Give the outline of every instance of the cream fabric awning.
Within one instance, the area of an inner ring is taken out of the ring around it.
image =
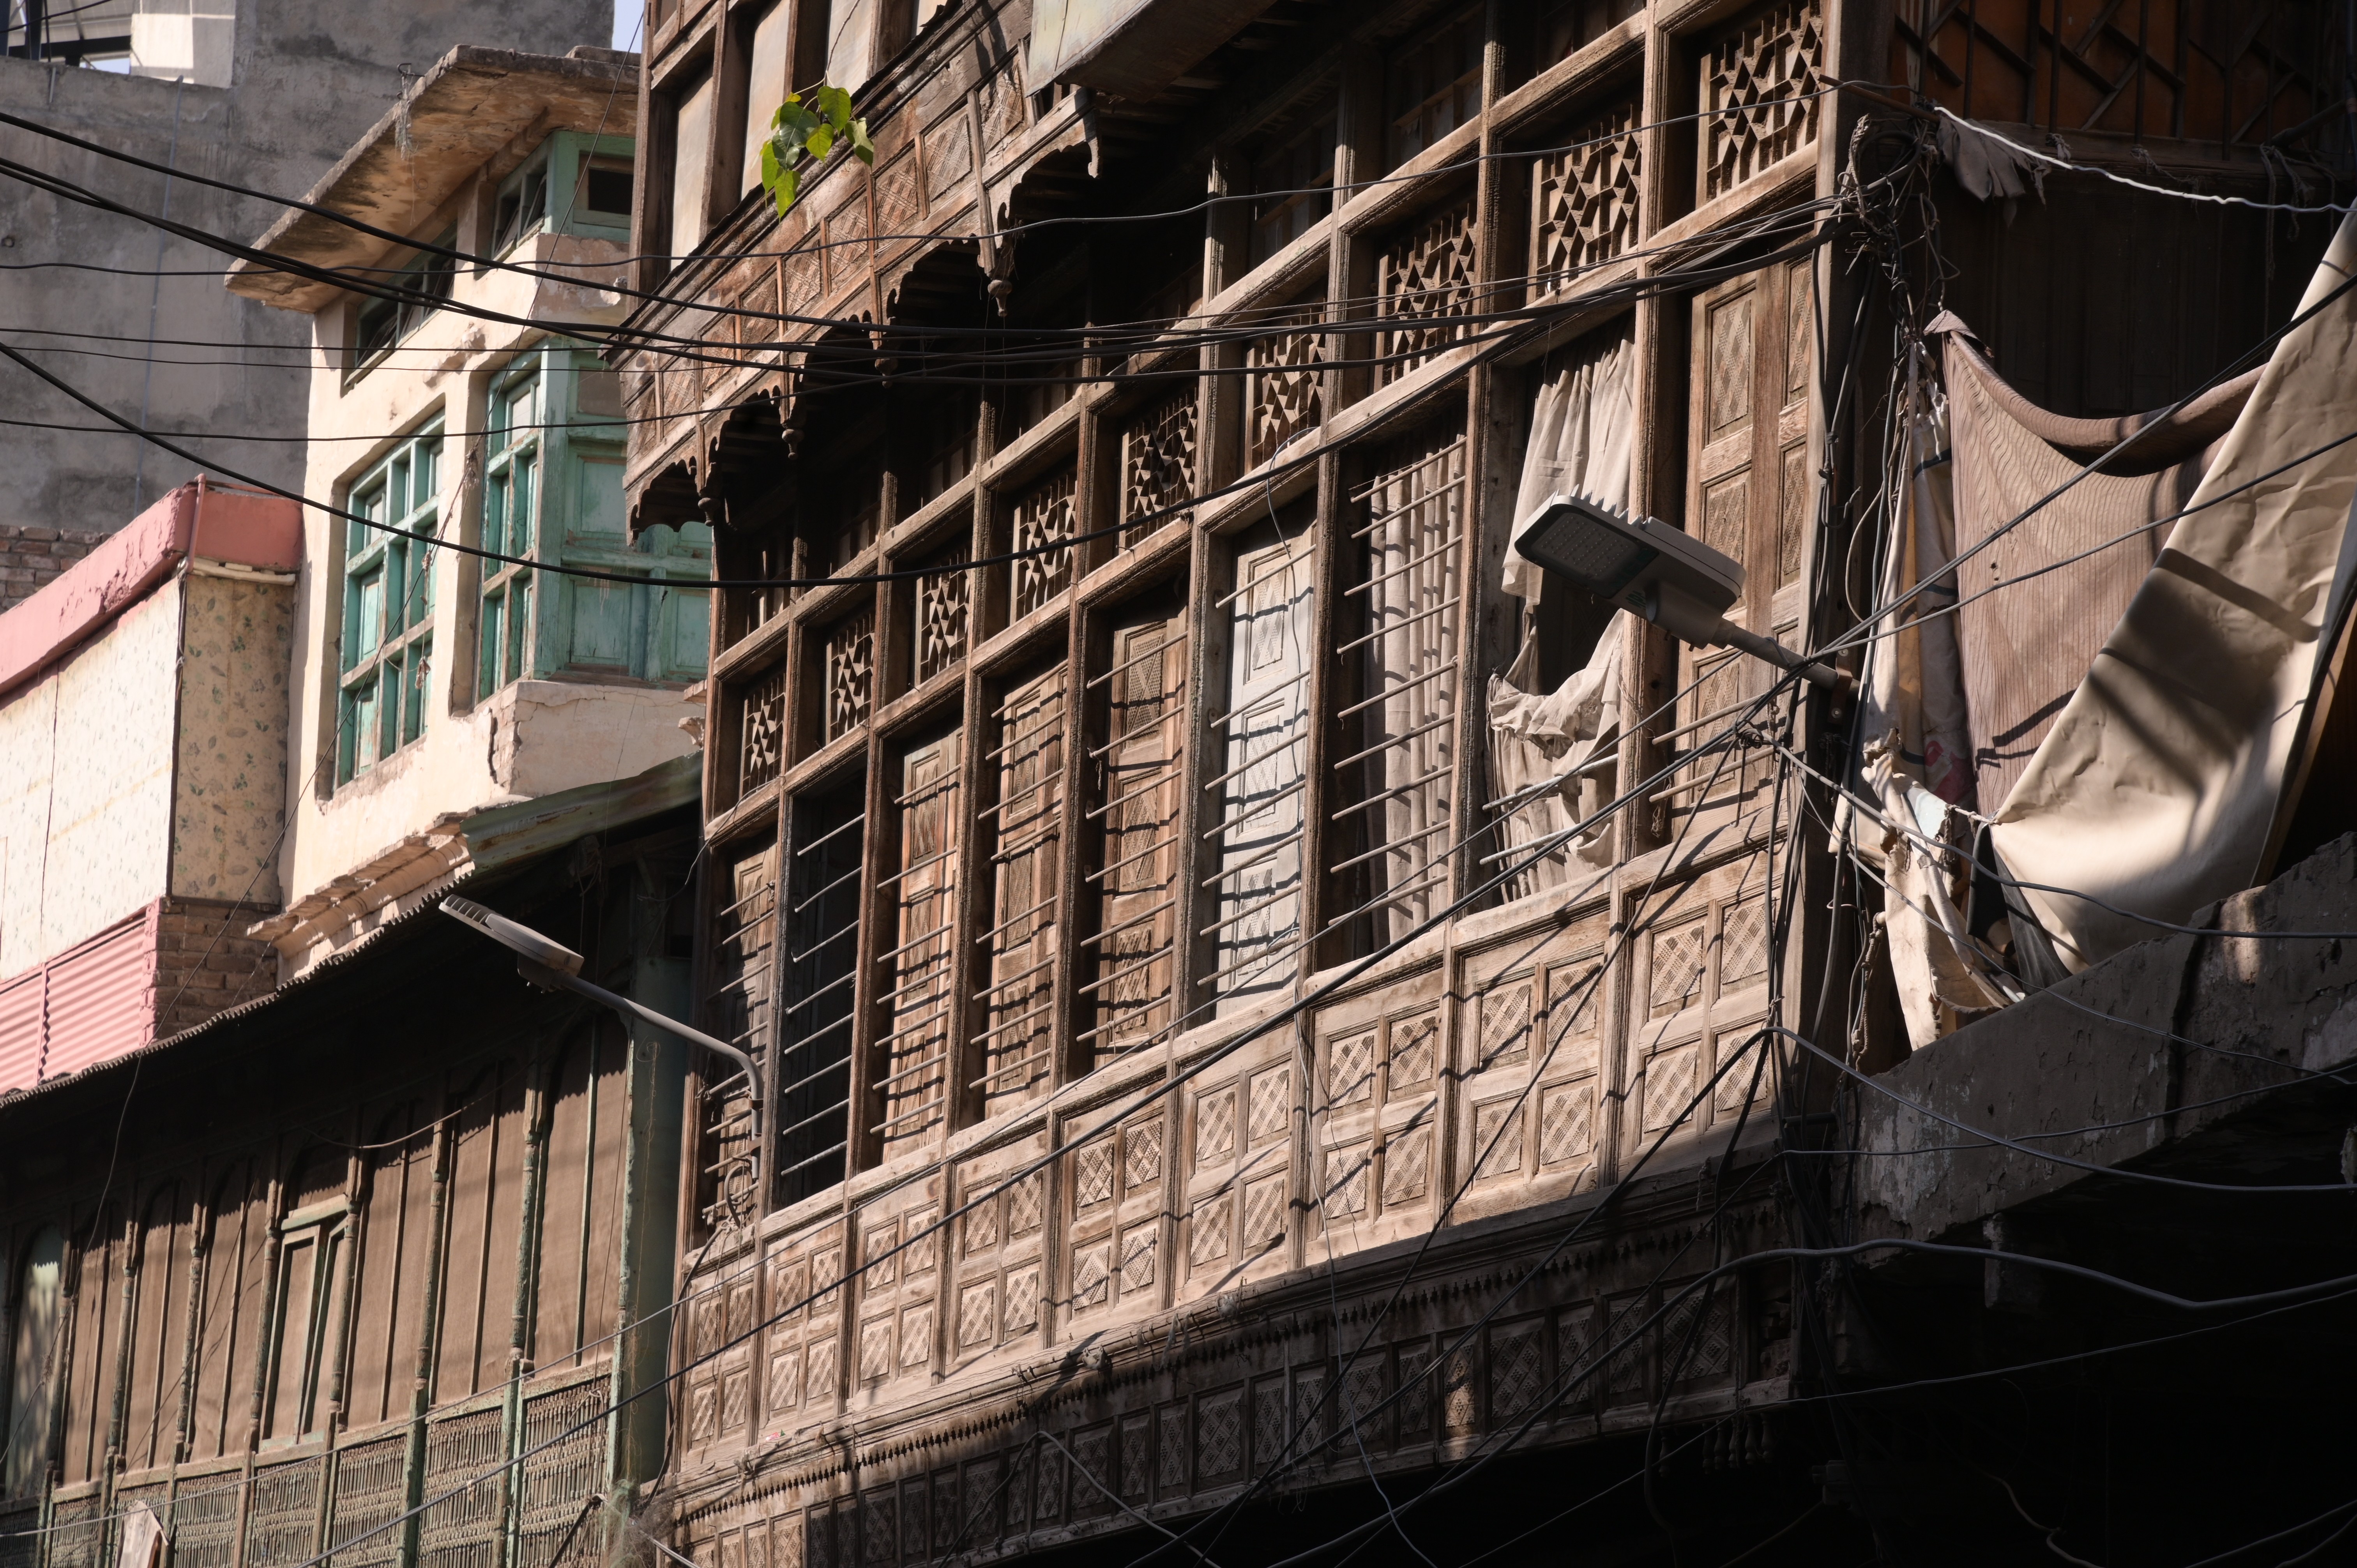
[[[2007,899],[2032,914],[2052,940],[2061,968],[2074,972],[2158,933],[2152,926],[2080,897],[2174,923],[2259,879],[2317,684],[2347,603],[2349,514],[2357,486],[2357,441],[2307,456],[2357,429],[2357,289],[2351,289],[2282,338],[2189,505],[2198,510],[2179,522],[2088,671],[1998,811],[1989,834],[2003,875],[2073,890],[2072,894],[2013,888]],[[2304,314],[2357,275],[2357,215],[2343,222],[2299,306]]]

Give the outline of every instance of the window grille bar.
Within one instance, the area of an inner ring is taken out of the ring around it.
[[[1248,757],[1243,762],[1207,781],[1202,787],[1207,791],[1231,780],[1306,742],[1306,732],[1282,743],[1269,751]]]
[[[837,827],[827,832],[794,852],[799,856],[814,853],[821,847],[841,834],[865,823],[867,814],[863,811]]]
[[[1417,843],[1450,827],[1451,823],[1445,821],[1429,825],[1424,830],[1392,840],[1374,849],[1339,863],[1330,869],[1339,872],[1384,854],[1405,853],[1405,846]]]
[[[1083,690],[1092,689],[1111,681],[1116,676],[1129,669],[1160,656],[1173,648],[1183,647],[1188,639],[1183,633],[1168,639],[1152,650],[1136,655],[1123,663],[1116,665],[1086,682]]]
[[[1175,907],[1178,900],[1172,897],[1114,926],[1106,928],[1098,933],[1082,939],[1080,945],[1085,947],[1096,945],[1119,932],[1146,922],[1161,912]]]
[[[1406,561],[1393,570],[1345,587],[1343,591],[1345,596],[1367,592],[1378,585],[1406,575],[1426,566],[1436,560],[1440,560],[1446,566],[1448,550],[1461,543],[1464,536],[1460,532],[1445,540],[1438,545],[1426,550],[1411,551]]]
[[[1276,804],[1307,788],[1309,779],[1305,776],[1287,788],[1252,806],[1250,810],[1232,819],[1226,820],[1202,833],[1201,837],[1207,841],[1223,834],[1273,808]],[[1295,836],[1300,832],[1297,827]]]
[[[1363,710],[1397,697],[1456,670],[1460,662],[1453,658],[1449,662],[1398,686],[1392,687],[1375,695],[1339,710],[1335,717],[1347,718]]]
[[[790,914],[798,915],[845,884],[857,879],[862,874],[861,868],[855,868],[823,886],[806,899],[791,907]]]
[[[1338,655],[1350,652],[1381,638],[1395,634],[1408,627],[1456,607],[1463,601],[1461,596],[1399,620],[1388,623],[1377,629],[1341,646],[1335,650]]]
[[[1421,736],[1443,727],[1454,722],[1455,715],[1453,712],[1444,714],[1415,728],[1332,763],[1332,768],[1340,769],[1400,746]]]
[[[1448,777],[1454,770],[1451,764],[1395,788],[1385,790],[1342,808],[1329,815],[1329,821],[1340,821],[1344,817],[1385,802],[1397,796],[1412,792],[1428,784]]]
[[[1146,848],[1084,875],[1084,880],[1091,882],[1098,881],[1116,871],[1157,854],[1178,842],[1178,837],[1176,833],[1157,841]],[[1107,897],[1119,897],[1118,893]]]

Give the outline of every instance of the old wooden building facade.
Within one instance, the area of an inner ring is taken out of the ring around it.
[[[2322,74],[2347,40],[2323,8],[1602,0],[1362,5],[659,0],[647,12],[633,343],[622,351],[634,527],[710,521],[717,540],[698,1016],[761,1059],[761,1084],[706,1062],[681,1217],[689,1249],[667,1501],[673,1550],[702,1568],[963,1561],[1056,1550],[1267,1562],[1317,1545],[1536,1553],[1549,1519],[1596,1491],[1581,1527],[1613,1562],[1686,1547],[1720,1562],[1802,1518],[1779,1552],[1842,1551],[1900,1510],[1822,1467],[1897,1455],[1824,1403],[1830,1379],[1885,1373],[1852,1287],[1756,1251],[1860,1235],[1836,1162],[1857,1105],[1839,1064],[1904,1056],[1868,875],[1826,844],[1855,739],[1846,699],[1762,703],[1765,665],[1674,641],[1510,552],[1513,527],[1557,489],[1673,521],[1744,565],[1738,625],[1812,647],[1875,602],[1889,431],[1907,424],[1909,348],[1942,303],[1970,316],[2029,394],[2072,416],[2128,416],[2190,392],[2285,319],[2331,228],[2112,188],[2103,168],[2289,203],[2346,183],[2348,137]],[[876,151],[820,165],[782,218],[759,188],[759,144],[787,85],[851,90]],[[1932,105],[1995,124],[2077,168],[1968,189]]]
[[[159,1536],[183,1568],[303,1564],[333,1545],[341,1563],[497,1565],[596,1560],[610,1530],[596,1509],[660,1466],[662,1423],[656,1401],[617,1405],[661,1378],[673,1261],[682,1047],[657,1036],[631,1040],[603,1010],[533,993],[499,949],[437,916],[429,903],[281,989],[170,1039],[0,1102],[0,1234],[6,1236],[8,1379],[0,1556],[12,1564],[88,1568],[144,1556]],[[688,880],[696,845],[683,773],[665,781],[587,789],[468,817],[460,834],[488,861],[468,885],[588,954],[593,977],[660,1006],[686,1003]]]

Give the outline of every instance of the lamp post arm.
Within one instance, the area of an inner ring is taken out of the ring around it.
[[[735,1045],[693,1028],[630,998],[609,991],[578,977],[520,957],[517,966],[525,978],[544,987],[565,989],[590,999],[612,1010],[730,1058],[743,1069],[752,1093],[752,1142],[758,1156],[761,1148],[762,1088],[759,1065],[748,1053]]]

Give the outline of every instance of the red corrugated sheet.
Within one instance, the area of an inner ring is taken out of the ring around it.
[[[36,969],[0,984],[0,1091],[21,1088],[81,1070],[143,1046],[154,1036],[153,988],[156,966],[158,904],[151,906]]]

